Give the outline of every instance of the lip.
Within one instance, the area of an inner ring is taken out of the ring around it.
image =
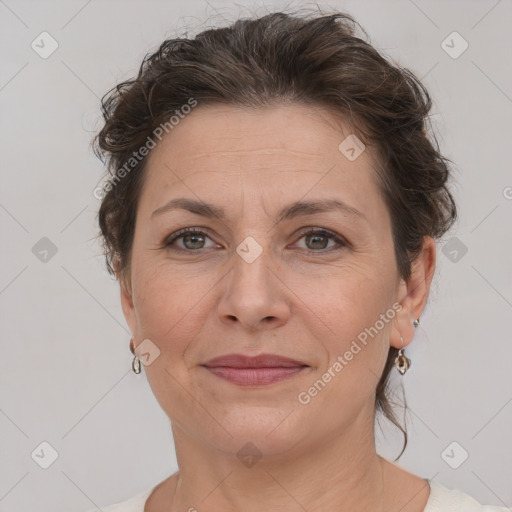
[[[285,380],[292,377],[310,367],[300,361],[273,354],[263,354],[256,356],[248,356],[240,354],[229,354],[231,355],[222,356],[215,358],[202,365],[214,375],[235,384],[242,386],[255,386],[266,385]]]
[[[228,355],[216,357],[203,364],[204,366],[211,367],[251,368],[286,368],[308,366],[306,363],[279,355],[273,354],[262,354],[255,356],[249,356],[241,354],[228,354]]]

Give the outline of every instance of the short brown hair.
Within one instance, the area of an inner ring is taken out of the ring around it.
[[[412,263],[421,251],[424,236],[439,238],[449,229],[456,217],[455,203],[447,187],[450,161],[441,155],[437,141],[431,129],[429,115],[432,103],[429,94],[418,78],[410,70],[392,64],[369,43],[367,34],[351,16],[343,13],[301,15],[276,12],[258,18],[239,19],[230,26],[205,30],[191,39],[177,38],[164,40],[157,51],[145,57],[135,78],[118,84],[102,98],[102,110],[105,123],[95,140],[95,151],[107,165],[110,183],[98,213],[108,271],[125,276],[129,269],[138,199],[143,181],[145,158],[138,162],[120,181],[116,173],[145,142],[156,127],[192,98],[200,104],[227,104],[253,108],[282,103],[296,103],[327,107],[335,114],[341,114],[354,134],[378,155],[375,165],[382,193],[390,213],[397,266],[401,277],[409,279]],[[407,444],[407,434],[395,417],[388,395],[388,380],[398,350],[391,346],[384,370],[376,389],[376,407],[405,434],[402,454]],[[356,25],[362,31],[366,40],[356,36]]]

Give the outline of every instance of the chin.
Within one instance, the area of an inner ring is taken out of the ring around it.
[[[216,432],[215,439],[211,439],[211,443],[216,445],[219,449],[232,455],[237,454],[241,449],[258,451],[266,456],[277,455],[287,452],[303,440],[307,433],[304,429],[304,425],[310,423],[291,414],[289,408],[278,409],[255,407],[248,407],[231,413],[223,413],[221,424],[233,437],[227,437],[222,428],[216,429],[209,429],[209,433]],[[222,436],[218,437],[218,432],[222,430]]]

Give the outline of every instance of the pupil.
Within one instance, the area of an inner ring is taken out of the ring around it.
[[[188,248],[201,248],[200,246],[202,241],[204,241],[204,237],[200,235],[196,234],[192,234],[190,235],[186,235],[183,240],[184,241],[184,245]],[[198,243],[193,241],[195,240],[199,240],[199,247],[195,246],[191,247],[188,246],[187,241],[190,241],[188,240],[192,240],[192,244],[196,243]]]
[[[324,235],[312,234],[314,235],[309,235],[307,236],[307,240],[309,241],[313,240],[313,246],[315,243],[315,239],[316,241],[320,240],[324,242],[317,246],[312,248],[321,249],[322,249],[326,248],[328,240],[327,239]]]

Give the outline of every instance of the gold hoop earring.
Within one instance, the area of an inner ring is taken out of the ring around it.
[[[400,373],[402,375],[404,375],[411,365],[411,360],[404,355],[404,349],[403,348],[399,349],[398,354],[395,360],[395,365],[397,369]],[[403,346],[403,338],[401,335],[401,341]]]
[[[132,371],[136,374],[140,374],[141,372],[141,364],[140,360],[136,354],[135,355],[133,344],[133,337],[130,341],[130,349],[134,357],[132,361]]]

